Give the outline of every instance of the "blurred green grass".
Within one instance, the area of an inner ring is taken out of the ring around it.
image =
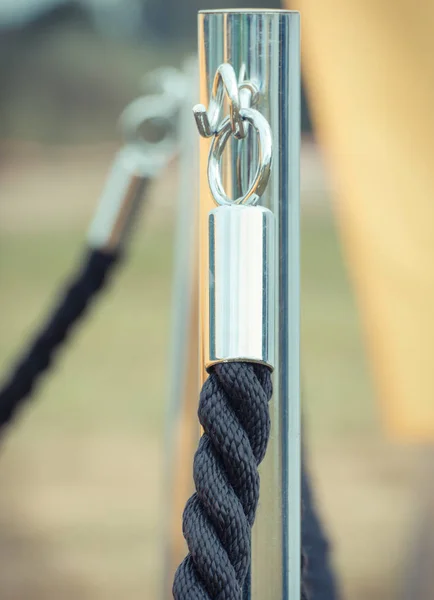
[[[341,437],[365,436],[375,431],[377,426],[376,413],[362,342],[362,333],[352,292],[346,271],[339,240],[330,214],[313,217],[306,216],[302,222],[301,265],[301,308],[302,322],[301,345],[302,382],[308,427],[312,428],[312,439],[337,434]]]
[[[69,143],[98,142],[115,139],[118,135],[116,124],[120,113],[129,102],[144,92],[144,76],[155,69],[169,65],[179,68],[195,46],[193,39],[181,45],[168,42],[159,44],[156,40],[144,40],[139,44],[104,38],[81,26],[69,23],[31,33],[27,31],[18,32],[13,36],[0,37],[0,137],[26,140],[38,140],[47,143]]]
[[[99,298],[84,321],[57,357],[55,366],[19,416],[4,445],[0,473],[2,492],[0,500],[0,579],[4,582],[2,598],[50,598],[60,586],[62,598],[140,597],[139,590],[148,589],[150,598],[156,597],[161,566],[160,553],[155,551],[161,533],[160,514],[163,419],[168,381],[166,364],[170,316],[170,274],[172,258],[172,233],[169,227],[154,227],[137,235],[133,247],[120,264],[104,297]],[[80,263],[83,240],[79,232],[41,231],[29,233],[2,233],[0,244],[0,280],[2,292],[2,312],[0,361],[4,373],[46,315],[66,275],[73,273]],[[36,555],[28,550],[36,546]],[[19,547],[18,555],[10,550]]]
[[[141,236],[127,256],[123,257],[112,277],[111,283],[104,297],[99,298],[57,359],[53,374],[41,382],[42,414],[32,416],[40,426],[50,428],[61,418],[66,429],[93,428],[103,413],[106,426],[119,427],[119,419],[127,419],[125,426],[153,429],[159,420],[164,397],[165,366],[170,310],[170,274],[172,255],[172,239],[170,230],[152,230]],[[77,270],[82,259],[83,239],[75,233],[44,232],[20,234],[2,233],[0,244],[2,258],[0,264],[3,312],[7,317],[2,324],[2,334],[0,346],[0,361],[4,365],[23,348],[35,329],[43,320],[58,293],[60,283]]]

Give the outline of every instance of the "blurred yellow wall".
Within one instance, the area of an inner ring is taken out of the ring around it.
[[[402,439],[420,441],[434,441],[434,3],[430,0],[414,0],[410,3],[399,0],[283,0],[287,8],[300,10],[302,18],[302,52],[304,73],[315,122],[336,193],[336,212],[366,334],[367,346],[388,432]]]

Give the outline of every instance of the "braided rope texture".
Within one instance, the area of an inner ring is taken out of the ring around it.
[[[268,406],[272,393],[271,373],[266,366],[235,362],[215,365],[201,391],[198,415],[204,431],[195,456],[193,469],[196,492],[188,501],[183,515],[183,533],[188,545],[189,553],[176,572],[173,588],[174,600],[241,600],[250,568],[251,542],[251,528],[254,521],[259,495],[259,481],[258,466],[264,457],[270,433],[270,420]]]
[[[67,338],[73,326],[82,317],[89,305],[92,298],[103,288],[111,269],[117,260],[118,255],[97,250],[91,250],[87,255],[83,265],[78,274],[68,286],[57,306],[31,344],[28,350],[16,365],[0,391],[0,431],[12,420],[25,399],[29,397],[35,385],[42,374],[46,372],[52,361],[54,353]]]

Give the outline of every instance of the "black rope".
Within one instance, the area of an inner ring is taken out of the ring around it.
[[[186,504],[183,521],[183,531],[190,551],[178,569],[174,579],[173,592],[174,600],[241,600],[249,597],[250,575],[251,527],[254,521],[259,493],[259,479],[257,468],[265,453],[270,429],[268,405],[272,392],[270,372],[265,366],[242,363],[226,363],[214,367],[201,392],[198,415],[204,431],[194,461],[194,477],[196,492]],[[301,600],[338,600],[339,595],[329,556],[330,548],[315,507],[304,459],[302,469],[302,513]]]
[[[330,560],[330,545],[328,541],[318,514],[313,496],[309,474],[306,468],[306,461],[304,456],[302,467],[301,488],[302,502],[302,545],[303,551],[302,558],[303,562],[302,571],[302,600],[338,600],[340,596],[336,579]]]
[[[34,339],[25,355],[18,361],[11,374],[0,391],[0,432],[11,421],[26,398],[28,398],[41,375],[46,372],[52,361],[53,355],[65,340],[70,332],[72,327],[85,312],[92,298],[103,288],[110,270],[117,261],[117,255],[96,250],[91,250],[86,256],[85,261],[78,274],[69,285],[54,311]]]
[[[267,366],[241,363],[221,363],[213,368],[201,391],[199,407],[199,419],[204,431],[194,461],[194,477],[196,492],[187,503],[183,519],[183,530],[189,549],[189,553],[178,569],[174,579],[173,592],[175,600],[241,600],[250,568],[251,542],[251,528],[254,521],[259,495],[259,477],[257,467],[264,457],[270,430],[270,422],[268,404],[272,394],[271,376]]]

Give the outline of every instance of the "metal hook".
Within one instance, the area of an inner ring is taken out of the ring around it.
[[[216,132],[219,125],[220,118],[224,97],[223,93],[225,92],[229,100],[230,120],[232,133],[238,139],[246,137],[246,132],[240,112],[241,108],[238,84],[234,69],[229,63],[224,63],[217,69],[213,84],[210,105],[208,111],[203,104],[194,105],[193,112],[200,135],[207,138],[213,136]]]

